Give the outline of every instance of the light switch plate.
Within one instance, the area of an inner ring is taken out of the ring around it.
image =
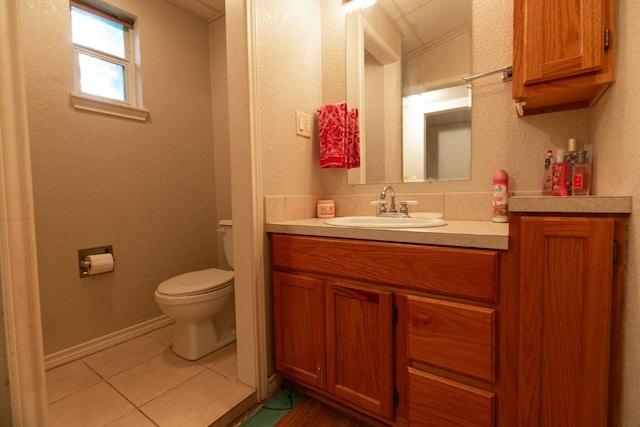
[[[296,134],[304,137],[311,138],[311,115],[298,111],[295,112],[296,122]]]

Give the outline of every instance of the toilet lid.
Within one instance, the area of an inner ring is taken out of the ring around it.
[[[185,273],[166,280],[158,286],[158,291],[163,294],[168,295],[185,295],[201,293],[223,287],[232,282],[234,275],[233,271],[229,271],[213,268],[209,269]]]

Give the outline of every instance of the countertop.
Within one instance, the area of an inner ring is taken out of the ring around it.
[[[508,249],[509,231],[509,223],[494,223],[490,221],[470,221],[448,220],[445,226],[425,228],[357,228],[326,225],[322,218],[310,218],[266,223],[265,230],[270,233],[278,233],[325,237],[345,238],[403,243],[408,243],[504,250]],[[538,196],[518,196],[510,198],[509,205],[510,212],[586,213],[631,214],[631,197],[621,196],[552,197]]]
[[[627,214],[631,213],[632,198],[628,196],[584,196],[562,197],[538,196],[516,196],[509,199],[509,210],[512,212],[538,212],[561,213],[618,213]]]
[[[296,234],[311,236],[345,238],[391,242],[408,243],[492,249],[508,249],[508,223],[494,223],[490,221],[447,221],[447,225],[438,227],[418,228],[361,228],[332,226],[324,224],[325,219],[317,218],[303,219],[266,223],[266,231],[272,233]]]

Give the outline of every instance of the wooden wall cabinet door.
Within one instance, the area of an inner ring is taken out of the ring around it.
[[[283,375],[324,390],[326,383],[325,321],[324,292],[324,285],[323,280],[296,274],[275,271],[273,275],[275,360],[275,369]]]
[[[341,399],[356,405],[368,411],[389,419],[393,417],[393,377],[392,296],[390,292],[373,288],[357,286],[330,281],[325,281],[327,352],[327,391]]]
[[[533,114],[592,106],[614,79],[613,66],[615,12],[615,0],[514,0],[514,34],[513,97],[519,102],[525,102],[524,114]]]
[[[614,218],[532,217],[522,216],[520,223],[520,265],[519,282],[520,296],[518,394],[518,426],[554,425],[571,426],[609,426],[608,415],[610,400],[612,326],[615,322],[612,312],[614,297]]]

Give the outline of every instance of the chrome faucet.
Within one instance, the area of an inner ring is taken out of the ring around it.
[[[401,207],[399,211],[396,209],[395,192],[391,185],[385,185],[379,196],[379,200],[370,203],[378,205],[377,212],[377,216],[405,218],[410,217],[407,205],[411,204],[414,205],[418,202],[409,200],[400,202]],[[387,199],[386,201],[387,192],[390,192],[391,198],[391,202],[388,211],[387,208]]]
[[[391,191],[391,203],[389,211],[389,213],[396,213],[395,200],[395,192],[391,185],[385,185],[383,189],[380,194],[380,200],[383,201],[386,199],[386,195],[387,191]],[[386,213],[385,203],[381,203],[379,213]]]

